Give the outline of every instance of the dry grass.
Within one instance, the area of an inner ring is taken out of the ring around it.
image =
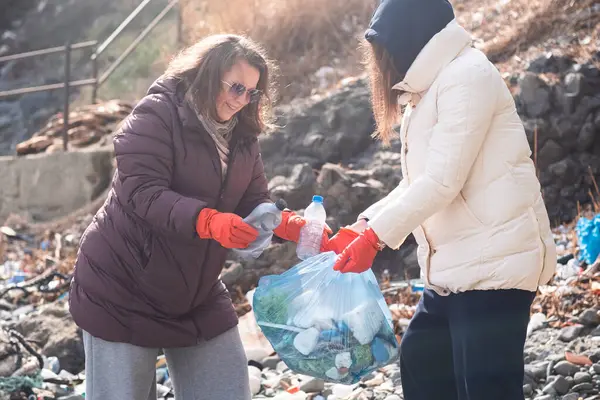
[[[279,93],[283,102],[295,97],[309,95],[315,86],[323,86],[314,74],[322,67],[331,67],[330,82],[336,81],[345,76],[352,75],[362,69],[358,47],[360,36],[367,24],[378,0],[208,0],[202,1],[182,0],[182,17],[184,25],[184,37],[188,43],[210,34],[227,32],[231,33],[244,34],[264,45],[270,57],[276,60],[279,65],[281,72]]]
[[[190,43],[208,34],[228,32],[245,34],[263,44],[273,59],[277,60],[281,70],[280,85],[281,102],[286,102],[295,97],[302,97],[333,85],[340,79],[363,72],[362,59],[358,49],[359,42],[378,0],[181,0],[183,9],[184,37]],[[544,52],[551,51],[574,57],[579,63],[591,60],[595,40],[600,34],[600,14],[596,0],[452,0],[459,22],[474,34],[476,44],[504,71],[512,72],[522,70],[531,59]]]
[[[458,19],[466,28],[472,31],[478,42],[476,46],[480,48],[502,69],[511,71],[523,69],[531,58],[547,51],[551,51],[570,56],[581,62],[590,61],[594,47],[594,39],[600,35],[600,14],[596,0],[456,0],[454,5]]]

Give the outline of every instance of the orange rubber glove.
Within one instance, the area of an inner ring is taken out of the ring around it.
[[[324,245],[324,251],[333,251],[337,254],[339,254],[355,239],[360,235],[353,230],[343,227],[330,239]]]
[[[298,243],[300,236],[300,231],[307,221],[302,217],[291,211],[286,210],[282,212],[282,221],[278,227],[273,230],[275,235],[285,240]],[[323,235],[323,239],[321,247],[323,252],[324,247],[329,240],[328,234],[332,233],[331,229],[326,223]]]
[[[352,272],[357,273],[361,273],[371,268],[373,262],[379,250],[380,250],[379,239],[375,233],[370,227],[364,231],[344,249],[335,262],[333,269],[344,273],[348,273]]]
[[[213,239],[220,243],[223,247],[231,249],[238,248],[247,248],[258,236],[258,232],[255,228],[244,222],[240,216],[232,213],[222,213],[216,210],[208,208],[203,208],[197,219],[196,230],[200,238],[205,239]]]

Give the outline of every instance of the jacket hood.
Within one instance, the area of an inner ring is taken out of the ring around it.
[[[176,95],[179,88],[179,92],[182,92],[180,87],[178,86],[183,83],[180,79],[163,75],[157,78],[150,86],[147,92],[148,95],[155,94],[166,94],[172,96]]]
[[[454,19],[453,9],[448,0],[382,0],[377,8],[365,33],[365,37],[367,41],[376,43],[386,49],[393,59],[396,68],[402,77],[406,75],[414,61],[430,39],[444,28]]]
[[[175,77],[161,76],[152,83],[147,92],[147,95],[161,94],[166,96],[174,107],[179,119],[183,126],[204,132],[206,131],[198,118],[195,112],[185,99],[186,85],[181,79]],[[257,141],[256,135],[249,134],[243,122],[239,122],[234,129],[233,135],[236,143],[242,146],[247,146]]]
[[[472,41],[472,37],[463,27],[458,24],[456,20],[453,20],[430,40],[420,52],[410,67],[402,81],[394,85],[393,89],[415,94],[428,90],[443,69],[459,56],[466,48],[470,47]]]
[[[147,92],[147,95],[152,95],[161,94],[166,96],[174,107],[183,126],[191,128],[203,130],[202,126],[195,113],[185,100],[185,88],[182,80],[174,77],[161,76],[152,83]]]

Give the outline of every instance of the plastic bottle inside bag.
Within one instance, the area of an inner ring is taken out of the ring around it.
[[[326,221],[326,212],[323,203],[323,198],[320,196],[314,195],[311,204],[307,207],[304,213],[304,217],[307,221],[306,225],[301,229],[299,241],[297,247],[297,255],[301,260],[305,260],[320,253],[322,237]]]
[[[246,259],[251,258],[258,258],[271,242],[273,231],[282,222],[282,211],[286,208],[287,204],[283,199],[279,199],[276,203],[263,203],[257,206],[243,221],[256,228],[259,233],[257,239],[251,243],[249,247],[244,249],[234,249],[234,252],[239,256]]]

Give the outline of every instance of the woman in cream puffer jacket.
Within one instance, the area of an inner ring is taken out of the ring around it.
[[[512,96],[498,71],[479,50],[472,47],[470,34],[458,24],[448,0],[383,0],[375,13],[366,34],[370,56],[373,104],[380,140],[389,141],[398,110],[403,109],[400,137],[402,144],[401,164],[403,179],[396,189],[364,211],[351,229],[361,233],[355,240],[346,228],[332,239],[332,247],[349,238],[353,239],[340,255],[334,268],[343,272],[362,272],[369,268],[378,250],[385,246],[397,249],[412,232],[418,244],[418,259],[426,289],[401,345],[402,381],[406,400],[489,399],[508,400],[523,399],[523,349],[531,304],[538,287],[551,279],[556,266],[556,250],[528,142]]]

